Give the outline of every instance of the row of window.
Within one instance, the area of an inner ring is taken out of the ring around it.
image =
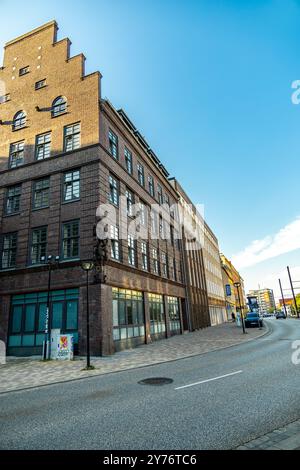
[[[64,127],[64,141],[63,146],[64,152],[69,152],[74,150],[80,148],[80,134],[81,128],[80,123],[75,123]],[[42,134],[36,136],[35,149],[35,160],[42,160],[50,157],[51,153],[51,132],[46,133]],[[21,141],[10,144],[9,159],[9,168],[14,168],[23,164],[24,162],[24,156],[25,140]]]
[[[60,258],[63,260],[79,259],[79,242],[80,238],[79,227],[79,220],[67,222],[62,224],[61,239],[61,254]],[[35,228],[31,231],[29,252],[28,257],[28,265],[37,265],[42,263],[42,258],[47,256],[48,226]],[[12,269],[16,267],[18,239],[18,232],[14,232],[6,234],[2,235],[1,252],[1,269]]]
[[[142,292],[116,288],[112,288],[113,300],[113,336],[115,341],[124,340],[134,337],[140,337],[145,335],[144,297]],[[162,295],[149,293],[148,298],[150,329],[151,334],[154,335],[165,333],[166,329],[166,319],[164,299]],[[180,333],[181,326],[180,322],[179,299],[175,297],[167,297],[167,303],[170,331],[174,333]]]
[[[181,281],[181,266],[178,266],[178,272],[175,258],[169,257],[167,253],[156,248],[151,248],[152,270],[154,274],[169,278],[176,281]],[[119,237],[119,228],[111,224],[110,229],[111,251],[111,259],[118,261],[122,261],[122,254],[121,243]],[[128,259],[128,264],[136,268],[138,259],[137,241],[133,236],[129,234],[127,239]],[[145,271],[150,271],[150,253],[148,241],[141,241],[141,255],[142,269]]]
[[[62,180],[62,201],[66,202],[77,201],[80,197],[80,169],[64,172]],[[32,209],[40,209],[49,207],[50,199],[50,177],[46,177],[32,182]],[[4,208],[4,215],[13,215],[19,213],[21,208],[21,201],[22,185],[18,184],[7,188],[5,197]]]
[[[164,219],[162,215],[154,211],[156,210],[150,210],[149,206],[140,200],[137,208],[139,213],[139,223],[143,226],[147,227],[150,218],[150,222],[151,232],[154,234],[158,234],[161,239],[170,239],[173,246],[176,240],[178,249],[180,249],[178,231]],[[108,196],[109,202],[119,208],[120,196],[120,181],[115,176],[111,175],[109,177],[109,194]],[[134,193],[127,187],[125,193],[126,201],[127,215],[130,217],[134,217],[137,215],[134,211],[135,197]]]
[[[109,148],[111,156],[116,160],[119,160],[119,156],[118,139],[117,135],[111,130],[109,130]],[[125,164],[127,172],[131,175],[133,175],[133,157],[131,151],[125,147],[124,152]],[[157,183],[157,199],[159,204],[164,204],[170,205],[170,199],[168,194],[166,192],[163,197],[163,191],[161,186]],[[144,166],[137,160],[137,178],[140,185],[145,188],[146,184]],[[147,184],[148,185],[147,189],[150,195],[154,198],[156,197],[155,190],[154,179],[152,175],[148,175]]]
[[[59,96],[53,102],[51,108],[51,115],[53,118],[65,113],[66,113],[67,109],[67,101],[65,97]],[[27,119],[27,113],[23,110],[19,110],[14,116],[12,122],[12,131],[16,131],[26,127]],[[45,80],[41,80],[43,81],[36,82],[35,86],[36,90],[37,90],[45,86]],[[1,103],[7,102],[10,98],[10,95],[5,95],[1,97]]]

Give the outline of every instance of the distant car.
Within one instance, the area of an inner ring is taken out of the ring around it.
[[[245,326],[246,328],[255,327],[262,327],[263,325],[263,320],[259,315],[259,314],[251,312],[252,313],[248,313],[245,319]]]
[[[278,312],[276,315],[276,319],[286,319],[286,317],[284,313],[282,312]]]

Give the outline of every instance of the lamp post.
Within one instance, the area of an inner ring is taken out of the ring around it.
[[[285,313],[285,317],[287,318],[287,311],[285,301],[282,287],[281,280],[280,278],[279,280],[279,284],[282,297],[283,304]]]
[[[242,322],[243,334],[246,334],[244,321],[242,309],[241,304],[239,289],[241,285],[241,283],[239,282],[235,282],[234,285],[236,287],[238,294],[239,304],[239,308]]]
[[[293,297],[295,308],[295,312],[297,316],[298,319],[299,317],[299,313],[297,305],[297,303],[294,290],[293,284],[290,272],[289,266],[288,265],[287,270],[289,279],[291,287],[291,289]]]
[[[46,256],[41,257],[41,263],[47,263],[48,267],[48,277],[47,300],[46,312],[45,323],[45,335],[43,343],[43,360],[46,360],[50,358],[50,330],[49,326],[50,322],[50,300],[51,278],[51,272],[54,265],[59,263],[59,256],[54,257],[50,254],[47,258]]]
[[[90,362],[90,340],[89,309],[89,273],[94,267],[94,263],[91,261],[84,261],[81,263],[81,267],[86,273],[86,323],[87,345],[87,361],[86,368],[87,370],[92,368]]]

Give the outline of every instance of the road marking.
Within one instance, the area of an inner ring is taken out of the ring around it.
[[[190,384],[175,388],[175,390],[179,390],[190,387],[205,383],[217,380],[231,376],[239,374],[243,372],[244,371],[240,370],[235,372],[234,372],[220,376],[205,380]]]

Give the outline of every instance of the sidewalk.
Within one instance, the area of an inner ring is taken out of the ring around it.
[[[92,358],[91,363],[95,366],[95,370],[87,371],[82,370],[85,366],[85,358],[77,358],[73,361],[53,361],[43,362],[38,359],[27,358],[9,359],[5,365],[0,365],[0,393],[29,388],[81,378],[94,376],[166,362],[213,351],[242,343],[266,334],[267,330],[266,325],[262,330],[256,329],[247,329],[248,334],[243,336],[242,329],[230,322],[191,333],[175,336],[133,349],[120,352],[112,356]]]
[[[300,450],[300,419],[289,424],[284,427],[280,428],[249,442],[242,445],[237,448],[237,450]]]

